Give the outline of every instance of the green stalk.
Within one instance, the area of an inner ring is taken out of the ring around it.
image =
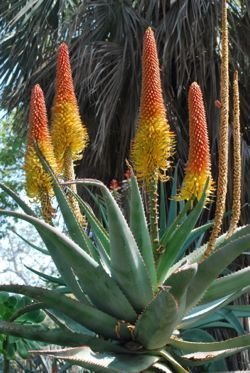
[[[149,186],[148,197],[149,217],[149,228],[151,240],[154,251],[155,252],[159,246],[159,231],[158,222],[159,218],[158,203],[158,184],[157,179],[153,179],[150,183]]]

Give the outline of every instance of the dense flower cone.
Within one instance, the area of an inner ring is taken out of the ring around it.
[[[27,147],[25,160],[26,182],[26,190],[29,197],[40,199],[43,192],[49,194],[52,192],[52,188],[49,175],[44,170],[39,160],[34,147],[34,142],[37,143],[42,153],[54,171],[57,167],[50,136],[49,134],[45,102],[43,92],[39,85],[35,85],[32,91],[31,98],[29,118],[29,123]]]
[[[174,141],[173,136],[166,118],[166,111],[163,98],[161,86],[159,63],[154,35],[152,29],[148,28],[145,33],[144,38],[142,65],[142,82],[139,117],[137,130],[132,148],[132,152],[131,157],[138,179],[146,182],[146,184],[156,179],[167,180],[166,171],[170,165],[169,158],[172,154]]]
[[[183,183],[178,199],[183,200],[188,200],[194,198],[200,199],[202,195],[207,180],[209,177],[209,184],[206,193],[208,198],[210,196],[214,188],[212,179],[210,162],[209,143],[205,111],[201,89],[197,83],[193,82],[190,87],[188,97],[189,119],[189,151],[188,160]]]
[[[58,53],[56,77],[56,89],[52,112],[52,129],[51,134],[56,158],[59,164],[60,171],[63,171],[64,164],[65,152],[70,152],[73,161],[80,158],[80,154],[86,146],[88,138],[86,127],[81,122],[77,101],[75,96],[71,70],[69,58],[68,46],[64,43],[60,45]]]

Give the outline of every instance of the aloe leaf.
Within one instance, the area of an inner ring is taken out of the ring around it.
[[[192,251],[192,252],[181,259],[175,264],[173,265],[169,271],[169,274],[173,273],[177,270],[184,264],[187,262],[191,264],[191,263],[195,263],[200,261],[202,259],[205,252],[207,248],[207,243],[199,247]],[[222,245],[226,238],[226,234],[224,234],[217,238],[215,245],[215,250],[216,250]],[[237,228],[236,232],[233,237],[236,239],[244,235],[244,230],[242,235],[241,231],[245,228],[243,227],[239,227],[241,228]]]
[[[206,364],[219,360],[224,359],[235,354],[245,350],[248,347],[237,347],[239,348],[235,348],[218,351],[200,352],[192,353],[184,355],[181,356],[181,359],[182,363],[191,366],[197,366]]]
[[[120,319],[128,321],[134,321],[137,317],[136,313],[130,304],[127,299],[113,279],[84,251],[75,243],[66,236],[53,227],[38,219],[20,213],[0,210],[0,214],[14,216],[27,221],[32,224],[43,233],[50,245],[49,249],[53,252],[55,249],[60,251],[62,257],[68,268],[71,266],[81,282],[81,286],[84,286],[84,290],[98,308]],[[64,268],[61,273],[64,280]]]
[[[47,305],[46,309],[51,307],[63,313],[87,328],[96,332],[97,333],[109,338],[118,339],[116,332],[117,320],[109,315],[91,306],[85,305],[53,290],[48,290],[43,288],[20,285],[0,285],[0,290],[3,291],[12,292],[28,296]],[[123,325],[120,326],[120,335],[124,334],[124,338],[129,337],[129,333]]]
[[[229,305],[225,308],[231,310],[236,316],[237,318],[250,317],[250,305]]]
[[[51,276],[39,271],[34,269],[30,267],[25,265],[26,268],[30,271],[37,275],[43,279],[50,282],[55,283],[59,285],[65,285],[64,280],[63,282],[62,278]]]
[[[202,296],[209,286],[228,265],[235,259],[244,251],[250,248],[250,225],[241,230],[242,235],[235,239],[233,235],[230,240],[226,241],[209,257],[201,263],[199,265],[198,270],[188,289],[187,302],[187,310],[189,310],[200,300]]]
[[[111,273],[135,309],[139,312],[147,305],[152,298],[152,285],[150,281],[148,273],[135,240],[131,231],[128,226],[127,222],[120,209],[117,203],[110,192],[105,186],[104,184],[96,180],[86,179],[82,179],[77,183],[99,187],[101,189],[106,205],[108,217],[108,221],[110,236],[111,262]]]
[[[13,233],[20,238],[20,239],[31,247],[40,252],[46,255],[50,255],[48,251],[49,250],[44,249],[40,247],[39,247],[26,239],[24,237],[14,230],[11,230],[12,232]]]
[[[185,312],[187,290],[190,283],[197,271],[197,264],[191,264],[193,265],[188,265],[184,266],[177,272],[173,274],[169,277],[164,285],[165,286],[170,288],[170,292],[176,300],[179,307],[178,323],[180,322]]]
[[[79,196],[72,191],[70,192],[74,195],[78,202],[80,207],[83,211],[90,225],[92,231],[95,235],[101,242],[106,251],[106,255],[108,255],[110,250],[110,242],[108,233],[104,227],[102,225],[86,202],[82,200]]]
[[[171,364],[174,368],[176,373],[188,373],[188,371],[181,366],[173,357],[173,356],[166,351],[162,350],[160,353],[161,356]],[[160,364],[156,363],[155,365],[154,363],[154,367],[158,367],[161,371],[165,372],[164,369],[164,365],[162,368]],[[168,370],[168,372],[172,373],[173,372],[172,370]],[[166,371],[167,373],[167,370]]]
[[[241,324],[240,320],[234,315],[232,311],[229,310],[224,308],[224,309],[219,310],[218,312],[221,316],[223,320],[224,319],[228,321],[228,322],[234,329],[237,333],[239,335],[244,335],[245,333],[245,331]]]
[[[177,302],[171,294],[167,288],[165,288],[159,292],[152,301],[146,308],[140,316],[136,324],[134,333],[135,333],[136,338],[145,348],[150,350],[160,348],[167,344],[172,333],[176,326],[177,321],[179,316],[179,310]]]
[[[85,347],[74,348],[59,350],[52,351],[50,350],[43,352],[42,350],[42,354],[50,355],[58,359],[62,359],[71,363],[71,364],[81,366],[92,371],[97,372],[119,373],[123,372],[136,373],[141,372],[148,368],[153,364],[159,360],[159,357],[151,355],[143,355],[127,354],[107,353],[96,353],[89,348],[84,346]]]
[[[130,228],[143,258],[150,277],[151,282],[154,290],[156,287],[156,282],[157,282],[155,265],[154,261],[153,250],[150,236],[147,224],[143,203],[141,196],[136,178],[132,172],[131,176],[130,189]]]
[[[71,332],[76,332],[81,334],[95,336],[95,332],[93,332],[71,318],[67,316],[61,312],[54,309],[52,311],[51,307],[50,309],[46,309],[46,313],[54,322],[58,326],[63,329],[64,328],[70,331]]]
[[[249,291],[250,287],[250,286],[249,286],[242,289],[232,294],[205,304],[203,304],[199,306],[194,307],[191,311],[187,316],[183,318],[181,325],[180,323],[180,328],[186,329],[187,328],[193,327],[201,320],[207,317],[224,306],[236,299],[243,294]],[[188,300],[188,295],[187,298]]]
[[[0,333],[32,340],[40,341],[45,343],[54,344],[62,346],[71,346],[73,347],[82,344],[90,346],[94,351],[108,351],[121,352],[125,350],[119,346],[95,337],[89,336],[84,335],[79,333],[74,333],[64,330],[58,328],[54,329],[49,329],[46,327],[36,325],[32,326],[28,325],[22,325],[15,323],[4,321],[0,321]]]
[[[59,205],[66,225],[70,236],[73,241],[78,244],[81,248],[87,252],[89,248],[86,242],[86,234],[75,215],[75,214],[71,207],[61,186],[60,185],[58,180],[53,171],[44,157],[36,143],[35,148],[38,156],[43,166],[46,171],[50,176],[52,180],[53,188],[55,195]]]
[[[166,245],[166,250],[162,254],[159,259],[157,270],[158,279],[159,283],[163,283],[166,279],[168,275],[168,272],[171,266],[176,260],[188,236],[194,227],[202,211],[206,197],[205,190],[202,196],[193,210],[189,214],[182,224],[175,230],[174,234],[172,234],[168,241],[162,245]]]
[[[36,227],[37,231],[45,244],[58,270],[61,274],[65,282],[78,298],[80,300],[84,303],[89,303],[85,295],[79,285],[71,268],[67,264],[61,254],[60,250],[56,249],[58,248],[48,240],[46,232],[42,232],[38,227]],[[23,210],[27,215],[32,217],[36,217],[36,216],[32,209],[13,191],[11,189],[0,183],[0,187],[12,198],[16,201],[16,202]],[[5,215],[8,213],[0,209],[0,214]]]
[[[194,329],[192,328],[187,330],[182,333],[181,334],[182,339],[190,341],[199,342],[215,342],[215,340],[213,336],[206,331],[202,329]],[[209,371],[214,372],[227,372],[228,368],[224,359],[220,360],[209,364]]]
[[[110,251],[110,242],[109,237],[107,232],[91,210],[90,206],[85,202],[76,194],[71,190],[69,190],[70,193],[74,195],[74,196],[78,202],[80,208],[83,212],[89,224],[90,224],[91,230],[94,235],[97,242],[97,248],[95,248],[99,254],[102,260],[106,267],[110,270],[110,259],[109,255]],[[96,256],[93,257],[96,259]],[[92,249],[91,252],[93,251]]]
[[[168,366],[164,365],[161,363],[155,363],[153,366],[153,368],[156,368],[153,370],[155,373],[155,369],[157,373],[159,370],[160,372],[167,373],[171,373],[173,372]],[[184,371],[182,372],[186,372],[188,373],[188,371]],[[177,369],[176,371],[178,373],[179,373]]]
[[[4,190],[18,205],[18,206],[22,208],[22,210],[26,212],[27,214],[35,217],[36,215],[32,209],[17,195],[14,191],[5,185],[1,183],[0,184],[0,188]]]
[[[190,233],[182,248],[182,249],[179,253],[177,261],[178,260],[179,260],[185,252],[190,245],[196,240],[199,238],[203,237],[204,233],[208,230],[213,227],[213,222],[209,222],[209,223],[203,225],[199,227],[193,229]]]
[[[185,202],[179,213],[174,220],[166,230],[163,234],[160,239],[160,244],[164,246],[166,246],[166,245],[171,238],[175,233],[179,226],[185,221],[187,217],[187,213],[190,209],[191,205],[191,201],[188,201],[185,205]]]
[[[243,288],[250,284],[250,267],[248,267],[231,274],[217,279],[210,285],[200,303],[206,303],[222,297],[242,289]]]
[[[219,351],[229,349],[240,348],[245,349],[249,347],[250,345],[250,334],[232,338],[224,341],[214,342],[194,342],[184,341],[183,339],[179,339],[175,337],[170,339],[170,344],[171,346],[180,350],[187,353],[200,352]]]

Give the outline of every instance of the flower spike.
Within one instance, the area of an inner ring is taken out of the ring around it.
[[[86,126],[82,124],[73,85],[72,74],[70,64],[68,47],[64,42],[59,46],[58,54],[56,76],[56,89],[54,101],[52,109],[52,126],[51,135],[55,151],[55,155],[60,167],[62,173],[64,168],[65,154],[68,150],[71,154],[72,160],[74,161],[81,158],[81,154],[88,142],[88,138]]]
[[[215,247],[216,240],[221,230],[226,200],[228,180],[228,148],[229,144],[228,137],[229,129],[228,131],[229,115],[229,49],[228,30],[227,7],[227,0],[222,0],[222,12],[221,55],[220,87],[220,99],[221,103],[220,118],[220,129],[219,134],[220,138],[219,151],[219,171],[217,183],[217,191],[216,206],[214,224],[209,240],[206,252],[205,251],[204,258],[209,257],[213,251]]]
[[[59,48],[58,54],[56,76],[56,89],[54,101],[52,109],[52,128],[51,133],[57,161],[59,165],[59,172],[62,173],[66,181],[75,179],[74,166],[74,161],[81,159],[81,154],[86,147],[88,140],[88,136],[86,126],[82,124],[74,90],[72,75],[70,64],[68,46],[64,43],[62,43]],[[70,193],[68,199],[77,218],[81,225],[85,226],[85,220],[81,214],[78,203]],[[73,192],[77,193],[75,184],[72,184],[71,188]]]
[[[170,129],[169,124],[166,118],[166,111],[162,91],[161,84],[159,63],[155,38],[152,29],[149,27],[146,31],[144,37],[142,63],[142,83],[138,127],[132,147],[132,152],[131,157],[136,173],[138,179],[144,181],[147,185],[153,180],[167,180],[166,171],[170,166],[169,158],[173,154],[174,144],[174,136]]]
[[[190,85],[188,97],[189,119],[189,152],[187,165],[181,190],[177,199],[180,200],[189,200],[195,198],[198,200],[201,198],[207,179],[209,178],[208,186],[206,191],[207,201],[214,190],[211,172],[211,166],[209,148],[209,142],[207,128],[205,109],[201,90],[199,86],[195,81]]]
[[[51,220],[52,209],[49,198],[52,194],[52,188],[50,176],[45,171],[36,153],[34,146],[34,142],[36,142],[40,149],[43,155],[54,171],[58,170],[53,150],[51,139],[49,134],[47,116],[45,101],[43,92],[40,86],[37,83],[32,90],[29,117],[29,124],[27,145],[24,168],[26,172],[26,190],[29,197],[38,199],[41,202],[43,215],[46,221],[50,222]]]

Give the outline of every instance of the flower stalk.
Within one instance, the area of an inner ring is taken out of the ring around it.
[[[221,98],[220,121],[220,130],[219,135],[220,135],[219,158],[219,172],[217,184],[217,191],[216,208],[214,222],[214,226],[211,233],[206,251],[203,258],[210,256],[214,249],[216,240],[221,230],[222,222],[225,209],[228,179],[228,132],[229,110],[229,62],[228,39],[227,3],[227,0],[222,0],[222,33],[221,38],[222,44],[221,63],[220,86],[221,91],[220,94]]]
[[[239,220],[240,216],[241,204],[241,150],[240,127],[240,107],[239,92],[238,75],[238,71],[235,71],[234,75],[233,86],[233,198],[232,215],[228,232],[227,237],[228,239],[234,233],[237,227]]]

